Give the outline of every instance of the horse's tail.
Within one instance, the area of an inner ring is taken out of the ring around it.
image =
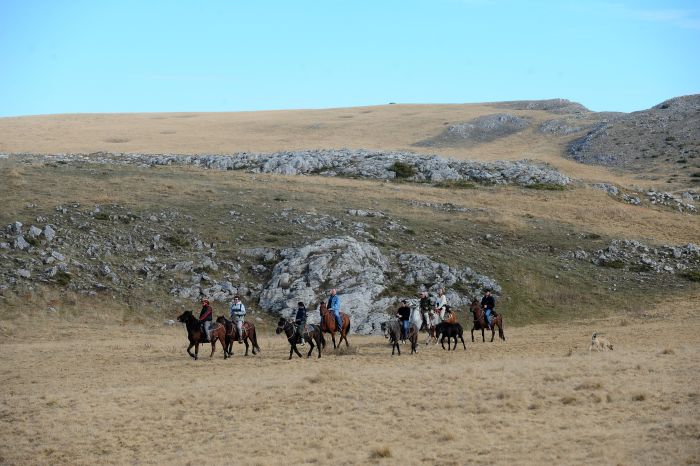
[[[348,319],[347,330],[346,328],[345,334],[348,334],[350,331],[351,325],[351,321],[349,317],[346,319]]]
[[[506,340],[503,329],[503,320],[501,316],[499,316],[498,321],[499,338],[500,338],[504,341]]]
[[[256,332],[255,328],[252,324],[250,330],[250,337],[251,341],[253,344],[253,348],[255,349],[259,352],[261,352],[259,345],[258,347]]]

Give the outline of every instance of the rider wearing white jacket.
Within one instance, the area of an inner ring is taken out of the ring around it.
[[[230,316],[231,320],[235,321],[237,327],[238,333],[238,342],[242,344],[243,338],[243,324],[246,313],[245,307],[240,300],[240,296],[236,295],[234,298],[234,302],[230,305]]]

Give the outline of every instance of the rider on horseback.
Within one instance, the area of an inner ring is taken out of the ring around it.
[[[233,302],[230,307],[230,314],[231,320],[235,321],[237,327],[238,333],[238,342],[241,343],[243,342],[243,328],[244,318],[246,314],[245,306],[241,303],[239,295],[236,295]]]
[[[435,307],[435,311],[440,317],[441,321],[445,319],[445,312],[448,308],[447,303],[447,299],[445,295],[445,291],[444,288],[441,288],[438,293],[438,296],[436,300]]]
[[[431,319],[429,314],[431,309],[431,301],[426,291],[422,291],[420,294],[420,300],[419,304],[420,310],[424,318],[424,321],[427,329],[431,327]]]
[[[206,338],[206,342],[210,342],[210,328],[212,323],[213,315],[213,310],[209,303],[209,299],[203,298],[201,302],[202,306],[200,313],[199,320],[205,332]]]
[[[340,300],[336,293],[338,293],[334,287],[331,291],[331,294],[328,300],[327,307],[329,309],[333,312],[334,316],[337,326],[338,331],[342,332],[343,327],[343,323],[340,314]]]
[[[303,334],[306,323],[307,317],[307,309],[303,302],[298,302],[298,306],[295,318],[295,322],[297,327],[296,332],[301,341],[300,346],[304,346],[305,345]]]
[[[481,301],[481,305],[485,312],[486,323],[490,329],[492,325],[492,312],[495,316],[495,298],[491,295],[491,291],[487,288],[483,297]]]

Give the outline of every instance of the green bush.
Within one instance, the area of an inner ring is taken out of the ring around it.
[[[617,269],[621,269],[624,268],[624,263],[622,260],[618,259],[606,259],[600,261],[600,265],[605,267]]]
[[[680,274],[682,277],[690,281],[696,282],[700,282],[700,269],[695,269],[693,270],[689,270],[684,272]]]
[[[388,169],[395,173],[396,178],[409,178],[414,176],[417,172],[415,166],[403,162],[397,161]]]

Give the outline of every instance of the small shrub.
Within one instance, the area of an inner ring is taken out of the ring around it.
[[[700,269],[696,269],[694,270],[689,270],[685,271],[682,273],[680,275],[687,280],[694,282],[700,282]]]
[[[165,238],[167,242],[174,246],[184,248],[189,246],[189,242],[187,240],[180,236],[176,235],[170,235]]]
[[[58,271],[54,278],[55,282],[60,285],[63,286],[67,286],[70,282],[72,277],[69,273],[62,271]]]
[[[98,212],[94,214],[93,218],[97,220],[105,221],[110,220],[110,215],[105,212]]]
[[[689,176],[696,178],[700,178],[700,172],[695,172]]]
[[[564,185],[562,185],[551,183],[534,183],[526,186],[526,188],[530,189],[539,190],[558,191],[562,191],[566,189]]]
[[[649,272],[653,270],[653,268],[648,264],[642,263],[638,263],[640,264],[634,264],[629,267],[629,270],[633,272],[643,273],[644,272]]]
[[[392,455],[391,451],[389,447],[375,447],[371,450],[370,459],[390,458]]]
[[[659,352],[660,355],[671,355],[675,354],[675,352],[674,350],[669,348],[666,348]]]
[[[417,172],[415,166],[404,162],[397,161],[388,169],[395,173],[396,178],[409,178],[414,176]]]
[[[561,399],[562,404],[566,405],[575,404],[577,400],[576,397],[570,396],[566,396],[562,398]]]
[[[612,268],[616,269],[620,269],[624,268],[624,263],[622,260],[618,259],[605,259],[600,262],[600,265],[604,267]]]
[[[645,394],[641,393],[637,393],[632,396],[632,401],[645,401],[646,399],[646,398]]]
[[[24,238],[27,243],[32,246],[35,247],[39,244],[39,242],[36,238],[29,236],[25,236]]]

